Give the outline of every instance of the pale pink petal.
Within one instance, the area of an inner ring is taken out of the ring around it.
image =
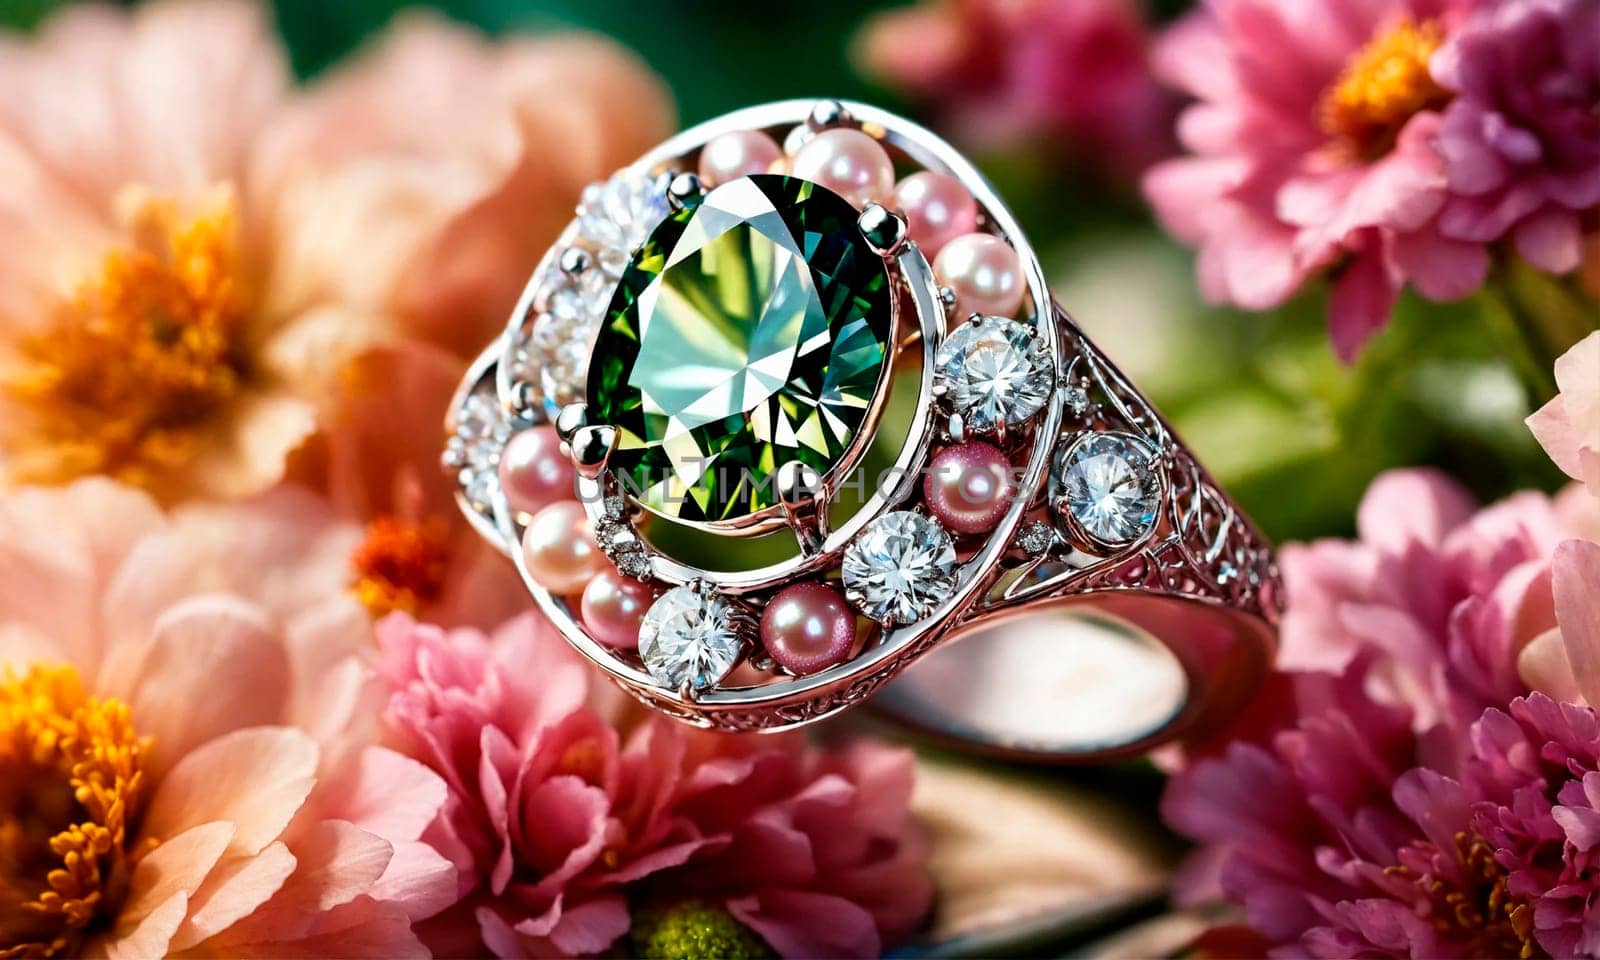
[[[1524,647],[1517,657],[1517,673],[1529,688],[1543,693],[1555,700],[1569,702],[1586,702],[1574,676],[1561,631],[1553,628],[1537,636]]]
[[[100,688],[128,698],[139,730],[155,739],[150,761],[152,776],[157,778],[196,747],[230,731],[281,722],[290,681],[288,660],[282,642],[255,608],[232,597],[213,595],[194,598],[170,609],[156,622],[153,640],[136,673],[126,678],[107,678]]]
[[[113,935],[90,943],[85,953],[88,957],[104,957],[110,960],[148,960],[166,955],[173,935],[183,921],[187,908],[187,896],[181,892],[176,892],[152,908],[137,925],[125,933]]]
[[[1400,551],[1413,542],[1434,546],[1443,544],[1448,534],[1471,518],[1477,507],[1472,494],[1456,480],[1439,470],[1424,468],[1389,470],[1374,480],[1363,496],[1357,512],[1357,529],[1362,541],[1384,550]]]
[[[145,831],[157,836],[170,836],[197,824],[220,820],[233,823],[237,832],[229,849],[230,855],[253,855],[277,838],[303,805],[314,783],[319,755],[315,743],[299,731],[281,727],[260,727],[233,731],[205,744],[179,760],[155,790],[146,816]]]
[[[393,846],[381,838],[346,821],[324,819],[297,833],[292,847],[300,865],[268,909],[291,917],[323,913],[369,892],[388,867],[393,855]]]
[[[1589,705],[1600,703],[1600,545],[1582,540],[1569,540],[1558,547],[1552,561],[1552,582],[1556,613],[1566,654],[1576,683]]]
[[[402,841],[394,844],[394,853],[385,872],[367,894],[374,900],[390,902],[400,905],[414,922],[431,917],[457,901],[459,895],[457,866],[431,845],[418,841]]]
[[[202,885],[228,847],[233,837],[233,826],[224,822],[212,822],[194,827],[166,840],[139,861],[132,874],[126,896],[107,944],[108,952],[134,952],[154,946],[159,936],[167,938],[146,955],[166,954],[179,923],[171,921],[172,903],[178,903],[177,920],[181,922],[188,909],[189,899]]]
[[[423,764],[383,747],[372,746],[362,750],[323,792],[319,805],[327,814],[350,822],[393,843],[417,839],[444,806],[447,793],[443,779]]]
[[[575,956],[594,954],[608,949],[629,930],[630,922],[629,909],[621,896],[607,896],[589,900],[564,908],[558,923],[548,934],[550,941],[565,953]]]
[[[1577,269],[1581,262],[1583,250],[1583,236],[1577,212],[1547,204],[1543,209],[1523,219],[1513,230],[1513,240],[1520,255],[1540,270],[1559,275],[1569,273]]]
[[[224,861],[192,897],[188,918],[173,939],[172,949],[186,950],[216,935],[257,910],[278,892],[296,869],[296,858],[282,841],[274,841],[252,856],[240,856]]]
[[[210,955],[225,957],[282,958],[289,960],[338,957],[347,960],[425,960],[431,954],[411,929],[410,917],[397,905],[372,901],[363,897],[318,916],[309,931],[275,929],[271,925],[255,923],[252,917],[204,945]]]

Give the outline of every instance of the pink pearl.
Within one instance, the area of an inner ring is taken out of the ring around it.
[[[553,502],[573,498],[575,489],[575,472],[568,457],[562,454],[559,438],[552,426],[532,426],[513,435],[504,448],[498,468],[500,482],[512,510],[532,514]]]
[[[782,156],[782,150],[772,138],[758,131],[733,131],[714,138],[701,151],[698,169],[699,177],[706,186],[713,186],[749,175],[767,172],[772,164]]]
[[[548,504],[533,516],[523,535],[522,552],[529,574],[535,582],[556,595],[575,594],[607,567],[608,561],[590,535],[587,518],[581,504],[574,499]]]
[[[932,260],[951,239],[975,230],[977,225],[977,204],[968,190],[953,176],[923,170],[907,177],[895,187],[894,203],[908,219],[910,237],[920,246],[925,256]]]
[[[886,151],[875,139],[860,131],[848,129],[834,129],[819,133],[804,144],[793,157],[793,176],[819,184],[839,194],[860,208],[872,201],[884,201],[891,196],[894,185],[893,165]]]
[[[778,664],[798,675],[814,673],[849,659],[855,644],[856,616],[838,590],[822,583],[802,582],[783,588],[766,605],[760,624],[761,639],[766,650]]]
[[[1015,316],[1025,291],[1020,260],[1015,251],[1001,239],[985,233],[967,233],[949,241],[934,262],[934,272],[940,283],[951,288],[957,296],[957,316],[964,318],[973,313],[1006,317]]]
[[[618,649],[633,649],[637,646],[639,626],[644,615],[656,598],[655,592],[649,585],[622,575],[613,569],[607,569],[595,576],[583,590],[580,605],[583,624],[591,636],[607,646]]]
[[[1002,452],[990,444],[973,441],[945,449],[935,456],[924,479],[924,495],[930,511],[944,526],[959,533],[969,534],[991,531],[1011,503],[1013,488],[1010,463]]]

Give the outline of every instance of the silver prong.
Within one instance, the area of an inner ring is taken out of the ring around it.
[[[828,99],[819,101],[812,109],[806,121],[807,127],[813,131],[820,131],[834,127],[844,126],[853,123],[853,117],[840,101]]]
[[[559,261],[559,267],[563,273],[575,277],[580,275],[589,269],[592,264],[592,257],[588,252],[579,247],[569,246],[562,251]]]
[[[908,240],[908,224],[904,217],[875,202],[866,205],[858,219],[858,228],[873,251],[885,258],[896,256]]]
[[[936,400],[942,401],[948,397],[950,393],[950,386],[949,382],[941,378],[936,378],[930,389],[932,397]]]
[[[601,474],[618,438],[618,431],[609,424],[581,426],[568,441],[572,460],[579,474],[593,480]]]
[[[790,461],[780,466],[775,478],[781,507],[784,517],[794,534],[804,556],[811,557],[819,553],[827,536],[827,496],[820,474],[813,468],[799,461]]]
[[[966,435],[966,428],[964,420],[961,414],[955,413],[950,416],[948,424],[948,429],[951,439],[954,443],[961,443],[965,441]]]
[[[700,698],[700,690],[693,684],[692,680],[686,678],[681,683],[678,689],[678,693],[681,699],[691,702],[698,702]]]
[[[957,297],[955,292],[952,287],[946,285],[938,287],[938,297],[945,310],[947,317],[952,316],[954,312],[957,302]]]
[[[509,412],[520,417],[531,418],[537,411],[540,406],[540,397],[537,389],[531,381],[522,380],[515,382],[512,386]]]
[[[704,193],[704,187],[699,177],[693,173],[685,172],[674,177],[668,186],[667,197],[670,206],[675,210],[681,210],[696,204]]]
[[[565,442],[570,442],[577,431],[588,424],[586,404],[579,402],[564,405],[558,413],[555,420],[555,426],[558,436]]]
[[[1007,444],[1008,432],[1008,426],[1005,417],[1002,415],[996,418],[994,430],[995,444],[1003,450]]]

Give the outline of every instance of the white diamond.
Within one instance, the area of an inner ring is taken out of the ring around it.
[[[605,272],[614,278],[620,276],[633,252],[670,213],[662,179],[624,171],[604,182],[589,185],[583,192],[578,213],[580,235],[595,248],[598,260]]]
[[[1145,535],[1156,523],[1160,501],[1160,480],[1152,465],[1153,453],[1145,442],[1128,434],[1100,433],[1080,439],[1058,455],[1052,473],[1052,501],[1058,513],[1068,513],[1081,529],[1100,543],[1113,546],[1132,543]]]
[[[842,578],[847,598],[872,620],[911,624],[929,613],[953,591],[956,581],[957,559],[950,535],[932,519],[912,512],[891,512],[873,520],[847,549],[842,560]]]
[[[993,431],[1000,422],[1017,425],[1037,413],[1047,401],[1053,384],[1053,364],[1047,348],[1025,325],[1002,317],[986,317],[968,322],[955,330],[940,346],[936,359],[939,380],[943,381],[954,409],[964,417],[967,426],[978,431]]]
[[[703,595],[688,587],[677,587],[665,593],[653,603],[642,619],[639,634],[639,653],[648,671],[659,683],[676,690],[687,684],[695,689],[705,689],[719,682],[738,661],[744,646],[739,613],[730,602],[714,594]]]
[[[481,390],[469,394],[456,413],[454,436],[448,441],[447,450],[455,463],[459,464],[458,481],[467,499],[480,510],[489,510],[498,487],[497,471],[501,453],[512,432],[512,426],[505,418],[493,391]]]

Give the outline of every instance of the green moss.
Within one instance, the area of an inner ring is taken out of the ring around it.
[[[665,907],[648,908],[636,911],[629,937],[633,955],[651,960],[751,960],[775,956],[770,948],[750,930],[739,923],[725,909],[697,900],[689,900]]]

